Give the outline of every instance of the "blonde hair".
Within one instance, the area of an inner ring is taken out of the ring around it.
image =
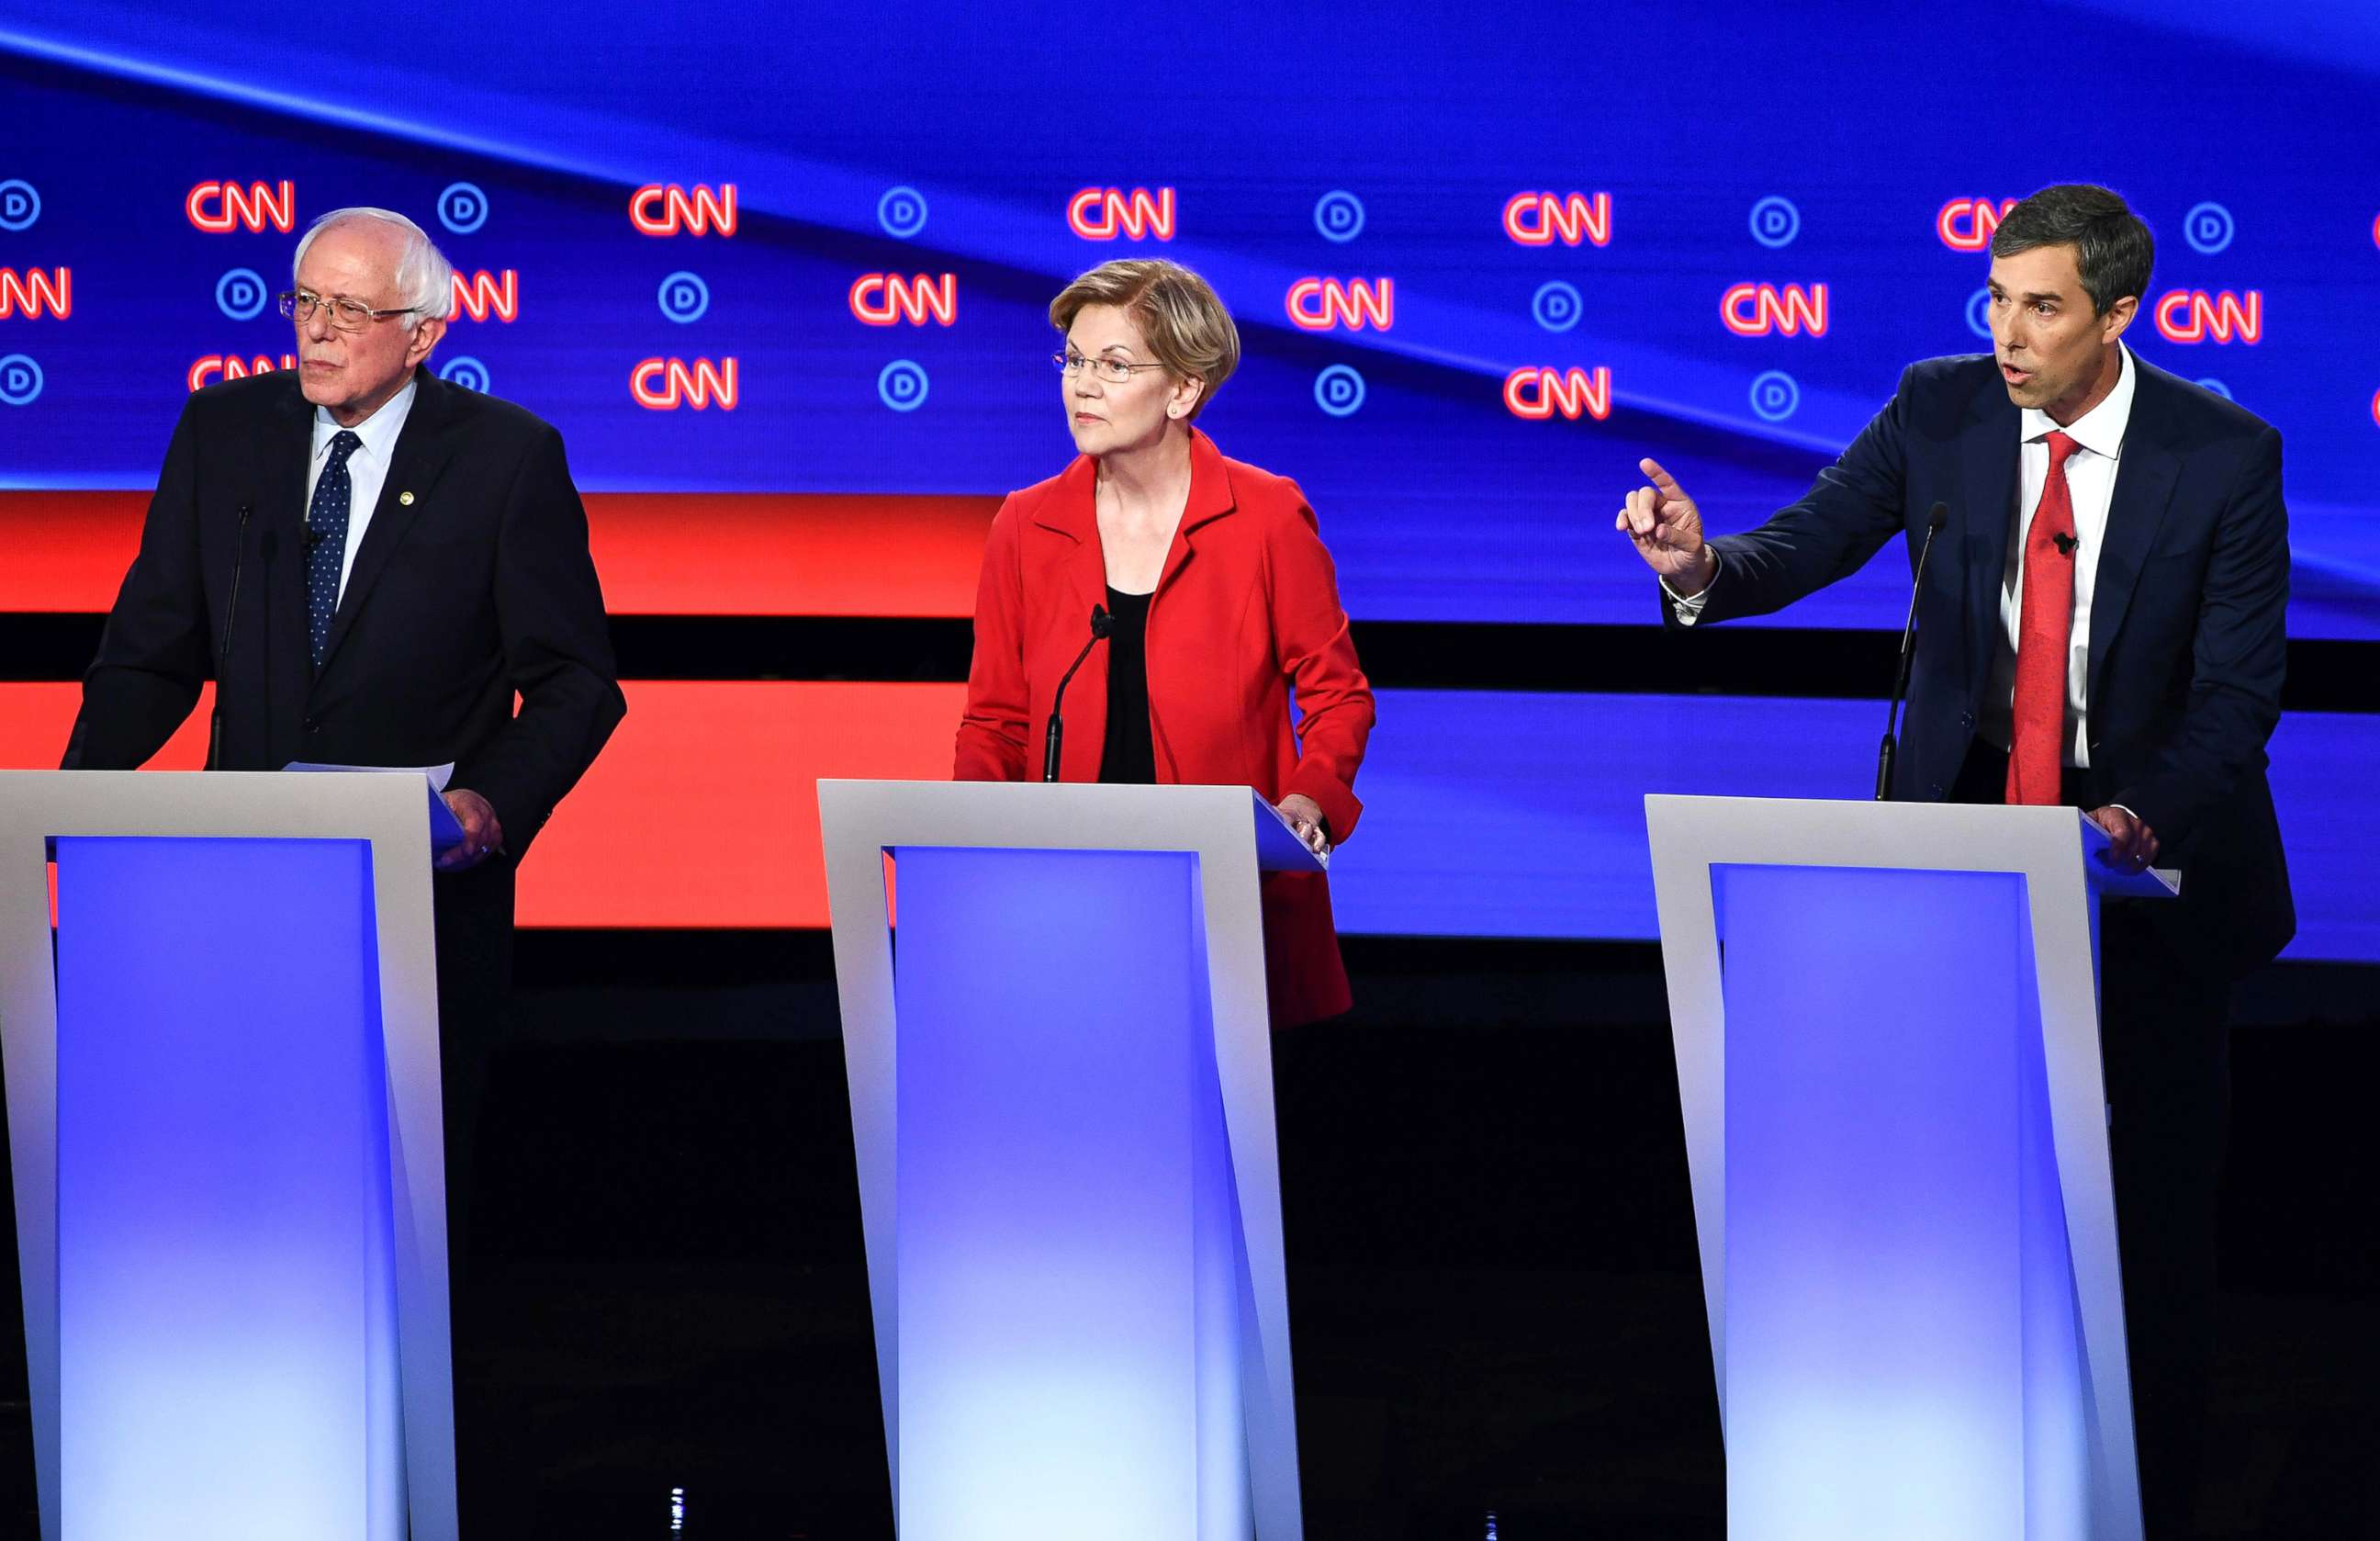
[[[1062,335],[1084,309],[1098,304],[1123,309],[1140,329],[1160,363],[1176,378],[1199,378],[1204,386],[1186,417],[1194,420],[1236,368],[1240,353],[1238,334],[1231,315],[1207,281],[1187,267],[1161,259],[1120,259],[1101,264],[1072,281],[1050,304],[1049,318]]]

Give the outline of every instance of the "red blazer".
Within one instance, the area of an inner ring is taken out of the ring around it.
[[[1158,779],[1166,783],[1252,785],[1272,801],[1300,792],[1322,807],[1334,846],[1353,834],[1362,807],[1351,789],[1375,719],[1373,694],[1357,661],[1315,516],[1294,482],[1224,456],[1206,435],[1192,430],[1192,488],[1149,610],[1147,642],[1151,728]],[[1081,455],[1061,475],[1009,496],[993,522],[980,579],[967,704],[956,736],[955,779],[1021,781],[1039,773],[1041,736],[1058,682],[1087,639],[1090,611],[1106,600],[1105,564],[1095,516],[1096,462]],[[1269,874],[1261,889],[1272,1022],[1283,1027],[1344,1011],[1352,1002],[1321,874]],[[1062,780],[1096,782],[1104,747],[1107,693],[1103,658],[1093,656],[1067,687]],[[1303,720],[1293,729],[1292,689]]]

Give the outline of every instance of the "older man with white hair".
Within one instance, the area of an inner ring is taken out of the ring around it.
[[[515,868],[554,807],[591,762],[625,712],[583,510],[556,430],[519,407],[443,382],[424,366],[446,329],[453,270],[418,224],[386,210],[353,207],[322,216],[300,241],[281,310],[295,323],[299,368],[219,383],[191,394],[172,439],[134,560],[107,622],[64,761],[67,769],[134,769],[156,753],[193,708],[206,681],[218,681],[213,768],[265,771],[297,761],[405,767],[455,764],[447,799],[467,837],[440,859],[434,896],[455,1253],[462,1256],[472,1122],[510,966]]]

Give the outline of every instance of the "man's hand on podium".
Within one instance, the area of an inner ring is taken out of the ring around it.
[[[2113,805],[2092,810],[2089,817],[2110,836],[2110,844],[2100,855],[2107,865],[2130,872],[2140,872],[2154,865],[2160,844],[2152,828],[2128,809]]]
[[[491,853],[503,850],[503,831],[492,807],[480,795],[466,789],[451,789],[443,795],[466,833],[462,843],[439,855],[434,867],[439,871],[460,871],[476,866]]]
[[[1293,794],[1281,800],[1276,808],[1309,849],[1319,855],[1327,855],[1330,849],[1324,812],[1314,800],[1303,795]]]

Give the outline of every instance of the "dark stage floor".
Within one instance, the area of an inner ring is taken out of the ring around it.
[[[1351,940],[1359,1015],[1286,1036],[1276,1048],[1303,1470],[1310,1535],[1389,1541],[1498,1536],[1694,1538],[1723,1535],[1721,1456],[1657,958],[1647,948]],[[468,1299],[457,1326],[469,1537],[885,1538],[889,1506],[842,1069],[820,938],[526,937],[518,1030],[492,1086]],[[2234,1044],[2235,1129],[2225,1238],[2226,1305],[2201,1536],[2299,1538],[2380,1535],[2380,1235],[2369,1101],[2380,1062],[2380,973],[2302,968],[2276,971],[2248,990]],[[34,1534],[21,1352],[1,1340],[8,1380],[0,1412],[0,1537]]]

